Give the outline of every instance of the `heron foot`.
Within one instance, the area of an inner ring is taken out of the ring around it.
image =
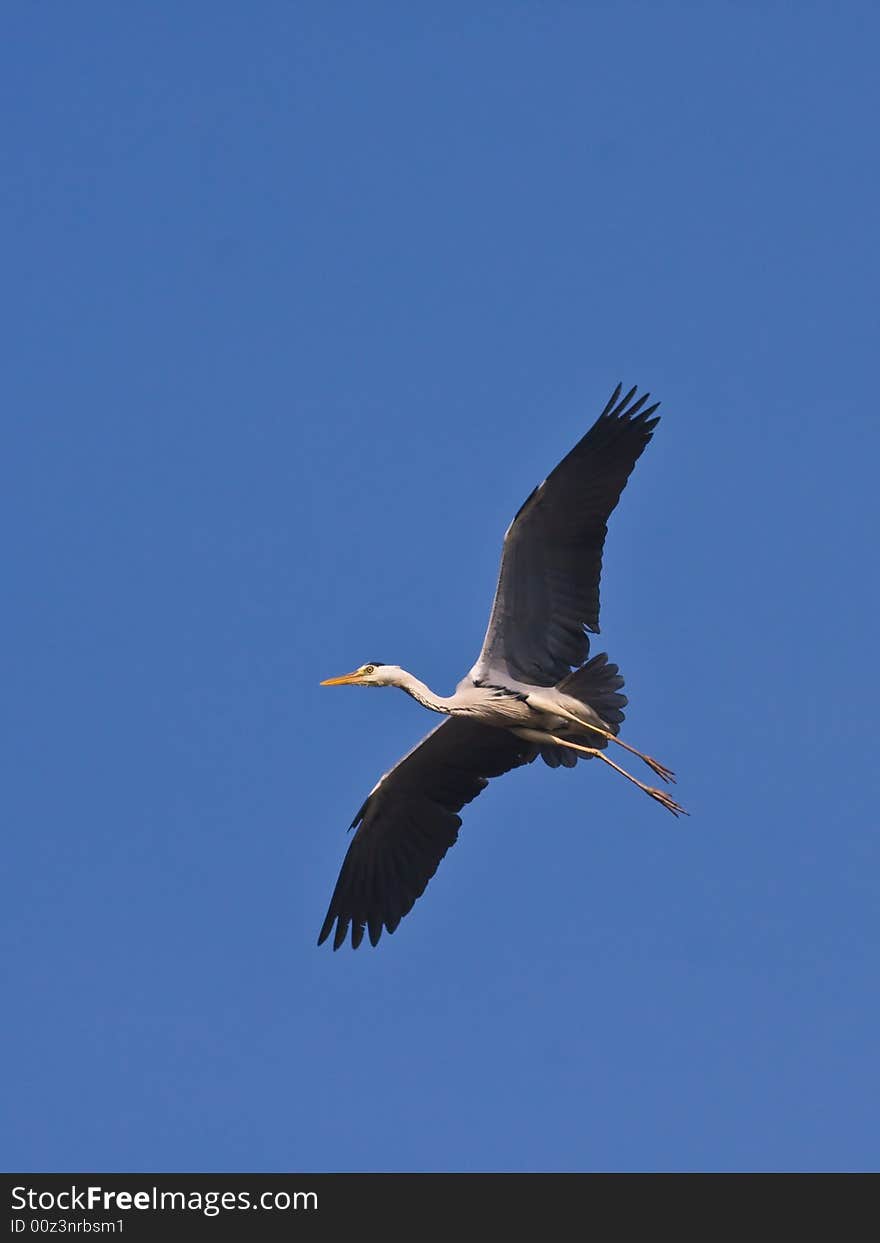
[[[657,801],[677,818],[681,815],[689,815],[689,813],[667,794],[662,790],[646,786],[642,786],[645,792],[653,799]]]
[[[642,754],[641,757],[651,770],[664,781],[668,783],[676,783],[676,778],[675,772],[662,764],[650,756]]]

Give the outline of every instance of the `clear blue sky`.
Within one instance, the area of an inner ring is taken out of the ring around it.
[[[872,4],[266,3],[10,5],[0,50],[2,104],[4,633],[4,1061],[11,1122],[0,1129],[2,1167],[34,1170],[852,1170],[878,1167],[880,868],[877,741],[878,329],[877,6]],[[371,659],[403,664],[446,693],[477,655],[505,527],[523,498],[592,422],[617,380],[651,389],[665,416],[614,517],[606,552],[601,641],[627,677],[629,738],[674,766],[691,819],[677,822],[606,769],[530,767],[500,780],[468,810],[459,842],[396,935],[352,954],[314,945],[358,805],[376,780],[434,721],[399,692],[320,691],[318,681]]]

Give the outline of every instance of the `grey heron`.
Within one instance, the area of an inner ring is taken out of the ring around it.
[[[635,400],[635,387],[622,397],[619,384],[595,424],[525,501],[505,534],[496,593],[480,656],[450,696],[440,696],[400,666],[373,661],[320,685],[396,686],[445,719],[377,782],[350,825],[356,832],[347,851],[318,941],[321,945],[336,927],[332,946],[338,950],[351,930],[351,946],[358,948],[366,930],[374,947],[385,929],[392,934],[424,890],[447,851],[457,840],[463,806],[477,797],[493,778],[541,757],[549,767],[574,767],[579,759],[597,758],[617,771],[676,816],[685,812],[666,792],[641,782],[604,753],[612,742],[642,759],[665,783],[675,779],[671,770],[617,737],[627,701],[618,668],[604,652],[589,659],[589,632],[599,633],[599,583],[607,521],[659,420],[646,394]]]

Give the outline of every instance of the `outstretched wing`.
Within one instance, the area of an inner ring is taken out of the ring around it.
[[[384,926],[391,934],[424,890],[447,850],[456,842],[461,819],[457,813],[486,787],[489,779],[534,760],[538,749],[504,731],[462,717],[452,717],[437,727],[380,780],[359,811],[351,827],[358,829],[347,852],[317,944],[325,942],[336,923],[333,948],[341,947],[351,926],[351,944],[357,949],[367,927],[371,943],[376,946]]]
[[[633,403],[635,387],[621,400],[619,384],[597,422],[524,503],[505,535],[498,584],[482,651],[469,676],[478,682],[508,678],[535,685],[555,685],[574,667],[584,663],[590,651],[586,631],[599,632],[599,583],[607,522],[636,462],[646,446],[659,419],[651,417],[660,403],[643,409],[649,393]]]

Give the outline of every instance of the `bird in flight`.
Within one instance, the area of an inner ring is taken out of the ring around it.
[[[395,686],[446,719],[380,779],[357,813],[351,827],[356,830],[345,857],[318,940],[319,946],[333,933],[334,951],[344,943],[350,930],[352,947],[359,947],[366,931],[375,947],[384,929],[392,934],[424,890],[447,851],[457,840],[463,806],[477,797],[493,778],[541,757],[549,767],[574,767],[579,759],[599,758],[676,816],[686,812],[663,790],[643,783],[605,754],[611,742],[638,757],[665,783],[675,779],[671,770],[617,737],[627,701],[618,667],[603,653],[589,659],[589,632],[599,633],[599,583],[607,521],[659,420],[646,394],[635,400],[635,387],[622,397],[619,384],[595,424],[521,506],[505,535],[495,597],[480,656],[450,697],[441,696],[400,666],[373,661],[320,685]]]

